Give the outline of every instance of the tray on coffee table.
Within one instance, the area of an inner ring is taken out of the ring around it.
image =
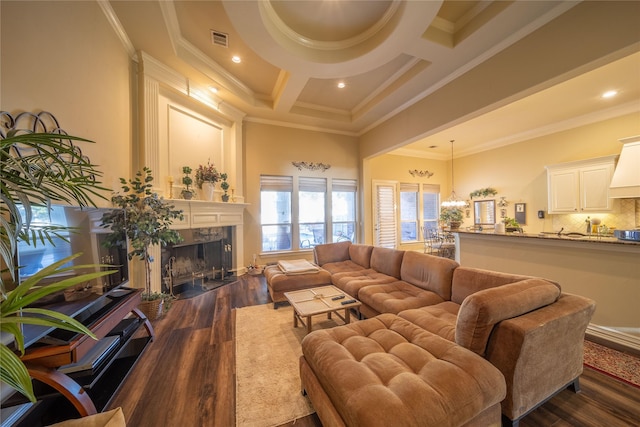
[[[311,332],[312,328],[311,316],[327,313],[327,319],[334,313],[346,323],[350,323],[350,309],[359,307],[361,302],[347,294],[338,288],[330,285],[296,291],[285,292],[284,295],[293,307],[294,327],[298,327],[298,321],[307,327],[307,333]],[[337,311],[345,309],[344,317]],[[346,304],[342,303],[349,302]]]

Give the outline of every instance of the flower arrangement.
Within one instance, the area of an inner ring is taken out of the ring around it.
[[[196,171],[196,182],[197,186],[201,189],[204,182],[209,182],[213,183],[217,182],[220,178],[220,174],[217,170],[214,164],[210,163],[210,160],[208,160],[206,165],[199,165]]]

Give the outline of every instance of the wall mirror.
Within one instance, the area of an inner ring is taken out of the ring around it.
[[[482,200],[478,201],[474,201],[474,224],[477,226],[494,226],[496,222],[495,217],[495,200]]]

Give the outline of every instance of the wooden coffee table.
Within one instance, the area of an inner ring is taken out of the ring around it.
[[[294,327],[298,327],[298,322],[307,327],[307,333],[311,332],[312,328],[312,316],[327,313],[327,318],[331,319],[333,312],[346,323],[350,323],[350,309],[359,307],[361,302],[347,294],[338,288],[333,286],[323,286],[302,290],[289,292],[285,292],[284,295],[293,308],[293,319]],[[345,309],[344,317],[337,311]],[[341,304],[347,301],[352,301],[347,304]],[[342,297],[339,299],[332,299],[336,297]]]

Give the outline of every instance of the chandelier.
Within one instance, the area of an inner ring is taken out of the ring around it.
[[[451,177],[452,189],[450,197],[446,200],[441,203],[442,208],[461,208],[465,206],[466,202],[458,198],[455,192],[454,187],[454,171],[453,150],[453,146],[454,140],[451,140]]]

